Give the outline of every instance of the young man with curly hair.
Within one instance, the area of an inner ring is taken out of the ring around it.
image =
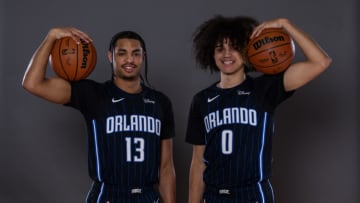
[[[231,17],[215,16],[199,26],[194,34],[193,43],[196,59],[201,68],[220,73],[220,81],[215,82],[207,88],[197,93],[193,98],[189,114],[186,141],[194,146],[190,169],[189,186],[189,203],[197,203],[202,202],[213,203],[274,203],[274,194],[270,183],[272,156],[272,140],[274,133],[274,114],[277,106],[292,95],[294,91],[298,89],[317,77],[330,65],[331,59],[310,37],[287,19],[283,18],[267,21],[260,24],[254,19],[250,17]],[[306,58],[305,60],[291,64],[286,71],[275,75],[269,75],[251,76],[246,73],[252,69],[247,60],[246,49],[251,38],[258,35],[264,28],[281,28],[288,33],[303,52]]]

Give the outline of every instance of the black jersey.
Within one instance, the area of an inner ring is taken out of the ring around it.
[[[97,182],[120,185],[125,188],[151,186],[158,181],[160,157],[160,140],[174,137],[174,121],[171,103],[167,96],[143,85],[141,94],[129,94],[116,87],[112,81],[108,81],[103,83],[98,83],[91,80],[83,80],[81,81],[72,83],[71,101],[68,105],[77,109],[81,112],[85,119],[87,127],[88,143],[88,160],[90,177]]]
[[[265,75],[254,78],[247,76],[245,81],[239,85],[235,87],[227,89],[220,89],[214,84],[196,94],[193,98],[189,114],[186,138],[186,142],[196,145],[206,145],[204,155],[204,159],[206,166],[203,176],[206,186],[210,188],[240,188],[258,184],[270,178],[271,172],[272,148],[272,139],[274,132],[274,110],[280,103],[290,96],[292,92],[285,92],[283,85],[283,74],[273,76]]]

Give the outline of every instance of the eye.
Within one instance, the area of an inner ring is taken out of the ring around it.
[[[117,52],[117,55],[119,56],[123,56],[127,53],[123,52]]]
[[[218,46],[216,47],[215,48],[215,52],[222,52],[223,51],[223,47],[222,46]]]
[[[133,56],[137,57],[141,57],[142,55],[142,53],[140,52],[135,52],[134,51]]]

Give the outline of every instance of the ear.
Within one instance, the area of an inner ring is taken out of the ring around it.
[[[112,52],[108,51],[107,54],[108,59],[111,64],[113,61],[113,56]]]

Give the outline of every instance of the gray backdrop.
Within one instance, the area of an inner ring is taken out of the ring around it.
[[[150,1],[110,0],[99,1],[71,0],[53,1],[45,0],[1,0],[0,7],[0,67],[1,126],[0,147],[0,202],[50,202],[55,203],[74,202],[83,202],[91,183],[87,175],[87,163],[86,140],[82,116],[75,110],[47,102],[24,91],[21,87],[22,77],[31,56],[52,26],[75,26],[87,32],[93,37],[98,53],[98,65],[90,78],[99,81],[110,79],[110,68],[105,56],[108,43],[113,34],[121,30],[130,29],[139,32],[147,41],[150,69],[149,77],[153,86],[167,94],[172,99],[176,121],[176,136],[174,146],[174,153],[177,176],[177,190],[178,202],[186,202],[187,196],[188,172],[191,157],[192,147],[184,142],[184,137],[188,110],[193,94],[218,79],[218,75],[214,75],[197,69],[191,51],[191,34],[198,25],[215,14],[222,14],[227,16],[240,15],[249,15],[257,18],[261,21],[281,17],[287,17],[317,40],[333,59],[331,67],[319,78],[300,90],[278,109],[274,151],[273,182],[277,203],[319,203],[359,202],[359,146],[358,123],[359,83],[357,79],[359,73],[355,58],[359,52],[358,27],[359,16],[355,0],[330,1],[326,0],[272,0],[254,0],[250,1],[230,0],[217,1],[213,0]],[[295,60],[301,60],[304,56],[298,51]]]

